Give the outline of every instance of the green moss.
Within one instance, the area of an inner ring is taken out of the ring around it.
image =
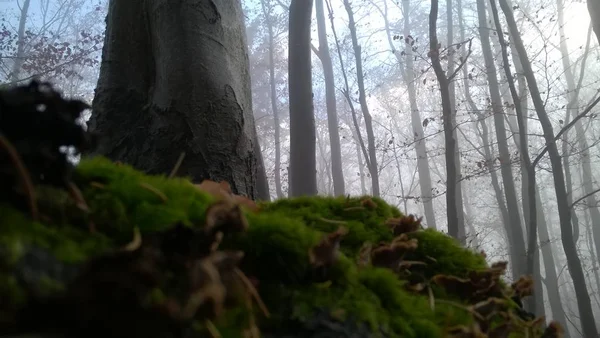
[[[47,296],[51,295],[55,293],[61,292],[65,290],[65,286],[61,283],[45,275],[40,278],[40,279],[37,286],[38,290],[43,296]]]
[[[181,178],[168,179],[164,176],[147,176],[127,165],[117,165],[102,157],[82,160],[77,169],[77,182],[83,189],[84,196],[92,211],[91,218],[102,227],[101,231],[123,233],[129,236],[132,228],[136,226],[144,233],[162,230],[178,222],[188,225],[194,225],[203,224],[206,209],[215,199],[193,186],[189,180]]]
[[[19,307],[25,304],[27,297],[23,289],[19,285],[15,277],[11,275],[0,273],[0,297],[2,300],[2,304],[0,305],[0,309],[14,309]]]
[[[418,245],[417,250],[407,255],[405,259],[409,260],[425,262],[427,265],[423,275],[428,279],[437,274],[453,275],[462,278],[466,277],[469,271],[476,271],[486,269],[488,266],[483,256],[469,249],[463,247],[454,239],[444,234],[431,229],[424,230],[408,234],[410,238],[414,238],[418,240]]]
[[[76,263],[84,261],[92,256],[100,253],[110,247],[111,240],[101,234],[90,234],[88,229],[71,227],[66,225],[62,226],[46,226],[38,222],[32,222],[28,217],[9,206],[0,203],[0,215],[2,215],[2,227],[0,227],[0,245],[10,250],[9,258],[12,262],[16,262],[25,251],[27,246],[35,246],[50,250],[58,259],[67,263]]]
[[[259,291],[271,313],[271,318],[267,319],[256,313],[261,328],[283,328],[294,323],[309,321],[316,311],[327,311],[333,320],[350,320],[366,324],[374,332],[385,332],[387,336],[406,337],[443,337],[445,327],[470,323],[473,317],[463,308],[437,300],[444,294],[436,291],[433,298],[407,291],[402,280],[390,270],[371,267],[358,267],[355,262],[358,251],[367,242],[392,241],[392,231],[384,224],[387,219],[401,216],[399,211],[378,198],[371,198],[374,203],[364,202],[369,197],[302,197],[261,204],[259,213],[245,212],[250,227],[245,233],[225,238],[220,247],[224,249],[243,250],[245,255],[240,267],[247,275],[259,280]],[[76,182],[90,208],[89,216],[73,210],[73,202],[63,194],[44,207],[52,210],[49,224],[33,222],[25,215],[7,206],[0,205],[3,225],[0,229],[0,245],[9,249],[9,263],[14,264],[31,245],[48,249],[60,260],[66,262],[81,262],[129,240],[134,226],[146,233],[163,230],[177,223],[193,226],[203,226],[206,210],[216,199],[200,190],[184,178],[168,179],[163,176],[148,176],[125,165],[117,165],[102,157],[82,160],[76,170]],[[419,241],[418,249],[405,259],[428,263],[421,278],[427,280],[436,274],[448,274],[463,277],[470,271],[483,269],[488,266],[482,256],[463,248],[449,237],[432,229],[409,234]],[[318,243],[325,234],[336,230],[342,224],[350,231],[341,242],[342,253],[336,263],[325,272],[329,280],[324,283],[315,283],[314,269],[309,264],[309,250]],[[230,309],[215,324],[223,337],[240,337],[240,329],[246,328],[250,317],[245,305]],[[19,289],[10,275],[0,275],[0,297]],[[60,291],[61,285],[50,279],[42,282],[42,287],[50,293]],[[160,302],[164,297],[158,289],[149,294],[148,302]],[[100,234],[91,234],[86,227],[91,220]],[[206,330],[205,323],[196,323],[196,330]],[[14,302],[19,302],[20,293],[16,292]]]
[[[389,241],[393,237],[389,228],[384,224],[387,219],[401,215],[397,208],[390,206],[381,199],[373,197],[328,197],[317,196],[313,197],[302,197],[287,199],[282,199],[262,206],[265,212],[277,212],[291,218],[301,219],[306,226],[325,232],[334,232],[341,224],[350,230],[342,243],[342,251],[349,256],[354,256],[366,241],[370,242]],[[376,207],[372,208],[365,206],[360,202],[370,199],[375,203]]]

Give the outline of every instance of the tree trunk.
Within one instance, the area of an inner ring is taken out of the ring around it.
[[[362,66],[361,47],[358,43],[354,18],[352,9],[348,0],[344,0],[344,5],[348,14],[349,22],[349,27],[353,46],[356,65],[357,82],[359,89],[359,100],[365,123],[365,128],[367,133],[368,153],[368,166],[372,184],[372,194],[377,197],[380,197],[379,177],[376,153],[374,131],[373,133],[372,118],[366,100],[366,96],[364,82],[364,74]]]
[[[199,0],[192,2],[157,0],[145,2],[110,1],[101,68],[89,128],[103,136],[96,153],[131,165],[152,174],[170,173],[182,151],[187,155],[179,169],[179,174],[198,182],[207,179],[230,182],[234,192],[254,198],[258,197],[257,174],[260,164],[259,148],[252,110],[248,57],[242,9],[239,1],[225,0],[217,6],[210,0]]]
[[[582,330],[585,337],[597,337],[598,333],[595,323],[589,294],[586,285],[582,265],[575,246],[571,224],[571,209],[567,201],[564,175],[560,156],[554,138],[553,128],[546,112],[526,50],[518,30],[511,8],[504,0],[500,0],[500,5],[505,15],[507,23],[523,66],[537,115],[542,126],[553,173],[554,184],[559,215],[562,241],[565,252],[570,273],[572,277],[577,300]],[[494,0],[492,2],[492,9],[495,13],[495,21],[499,22]]]
[[[274,52],[275,48],[273,26],[270,10],[272,8],[267,9],[265,2],[267,0],[262,0],[261,4],[268,31],[269,49],[269,74],[270,96],[271,105],[273,116],[274,132],[275,154],[275,161],[274,176],[276,194],[277,198],[283,198],[284,196],[281,185],[281,159],[280,130],[279,111],[277,105],[277,97],[275,75]]]
[[[536,208],[540,247],[543,259],[545,274],[545,283],[553,319],[561,324],[565,330],[565,338],[570,337],[568,323],[566,317],[564,308],[560,298],[560,293],[558,277],[556,270],[557,267],[554,256],[552,243],[550,241],[550,236],[540,195],[539,189],[536,189]]]
[[[599,43],[600,43],[600,1],[596,0],[587,0],[587,4],[590,15],[593,28],[594,31]]]
[[[458,221],[458,235],[461,243],[466,244],[466,234],[464,214],[464,206],[462,194],[462,187],[461,166],[460,151],[457,132],[458,127],[456,117],[457,117],[456,102],[456,87],[453,79],[450,78],[455,71],[455,48],[448,48],[448,67],[447,72],[449,97],[450,101],[451,112],[450,116],[451,120],[451,128],[455,145],[454,159],[456,168],[456,206],[458,211],[457,215]],[[454,37],[453,14],[452,9],[453,7],[452,0],[446,0],[447,38],[447,47],[452,46]]]
[[[318,56],[322,63],[325,82],[326,101],[328,121],[328,126],[331,154],[331,172],[333,180],[334,190],[335,196],[341,196],[345,195],[345,185],[342,164],[341,150],[336,102],[334,74],[331,57],[327,40],[327,36],[323,0],[316,0],[316,10],[319,44]]]
[[[438,0],[432,0],[429,21],[430,48],[429,55],[432,61],[432,65],[439,83],[442,102],[444,131],[446,150],[445,148],[447,190],[446,193],[448,234],[460,241],[458,207],[456,202],[457,180],[456,163],[455,159],[456,145],[452,128],[452,109],[449,90],[448,79],[441,65],[439,51],[437,32]]]
[[[509,211],[508,215],[509,217],[506,230],[509,244],[509,248],[513,277],[515,280],[526,273],[526,268],[524,260],[526,255],[525,243],[522,234],[522,225],[521,220],[512,170],[512,164],[508,147],[506,129],[504,121],[504,114],[496,70],[488,31],[485,4],[485,0],[477,0],[477,6],[479,25],[479,32],[485,64],[492,109],[494,118],[494,123],[497,139],[501,173],[507,207]]]
[[[311,50],[310,46],[311,34],[311,21],[313,0],[292,0],[290,5],[289,44],[288,64],[289,70],[289,84],[290,126],[290,174],[289,185],[291,197],[307,195],[317,195],[316,168],[316,137],[312,87]]]
[[[30,0],[25,0],[23,3],[19,20],[18,34],[17,39],[17,50],[12,68],[9,79],[9,82],[17,84],[15,83],[19,81],[20,75],[24,61],[25,55],[25,31],[28,13],[29,8],[30,4]]]
[[[404,32],[405,42],[404,46],[406,67],[404,79],[408,88],[408,92],[411,112],[411,121],[415,142],[415,150],[417,158],[417,167],[419,175],[419,184],[424,207],[424,212],[428,228],[438,229],[437,228],[433,206],[433,202],[431,176],[429,165],[426,142],[420,113],[418,108],[417,99],[417,95],[415,85],[414,56],[410,39],[408,38],[411,29],[410,14],[410,0],[403,0],[404,20]],[[395,53],[399,58],[398,53]]]

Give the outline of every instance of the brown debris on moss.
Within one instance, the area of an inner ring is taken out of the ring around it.
[[[418,241],[415,239],[410,239],[404,234],[394,238],[394,240],[389,244],[382,243],[372,250],[371,255],[371,261],[373,266],[389,268],[394,271],[398,271],[400,269],[402,260],[407,253],[416,249],[418,245]]]
[[[392,218],[387,220],[386,224],[392,231],[395,236],[399,236],[406,233],[414,232],[422,228],[421,220],[422,222],[422,217],[417,218],[413,214],[406,216],[402,216],[398,218]]]
[[[348,232],[347,228],[340,226],[336,231],[323,236],[322,240],[315,246],[309,250],[309,257],[310,263],[313,267],[318,268],[323,267],[327,268],[332,266],[339,256],[339,251],[340,243],[343,238]]]

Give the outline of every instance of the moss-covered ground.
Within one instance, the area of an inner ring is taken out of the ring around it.
[[[167,317],[179,327],[186,326],[200,336],[247,337],[263,335],[282,336],[336,324],[365,334],[361,336],[402,337],[537,337],[541,336],[540,322],[519,316],[512,298],[516,290],[501,283],[502,265],[489,267],[482,255],[460,246],[455,240],[440,232],[421,229],[418,220],[410,219],[377,197],[301,197],[254,205],[248,201],[240,207],[234,201],[219,210],[210,209],[228,197],[193,184],[188,179],[146,175],[130,167],[99,157],[80,161],[72,180],[80,191],[87,207],[80,207],[68,193],[60,189],[39,186],[35,188],[39,210],[35,221],[30,213],[6,203],[0,205],[0,318],[0,325],[17,330],[41,312],[46,298],[50,297],[61,306],[90,306],[89,298],[77,303],[76,297],[99,288],[110,293],[110,287],[97,281],[102,278],[125,285],[139,296],[134,307],[138,311],[155,311],[157,318]],[[32,250],[42,250],[48,254],[47,270],[28,266],[27,257]],[[226,269],[226,255],[216,259],[217,245],[219,253],[244,252],[241,260],[234,259],[239,270]],[[56,271],[74,267],[96,277],[66,277]],[[114,262],[116,256],[126,262],[114,271],[91,262]],[[185,255],[184,273],[168,264]],[[399,233],[392,228],[393,221],[414,223]],[[148,248],[155,248],[165,259],[150,259]],[[186,241],[198,233],[210,237],[209,241]],[[158,276],[151,282],[138,283],[142,275]],[[121,281],[117,271],[121,271],[135,281]],[[39,276],[33,278],[22,269],[35,269]],[[207,243],[212,247],[204,252],[198,243]],[[116,276],[103,276],[100,269],[105,269]],[[170,242],[178,248],[166,250]],[[44,331],[53,325],[49,324],[39,328]],[[234,282],[241,273],[243,282]],[[21,313],[26,313],[29,318],[23,321]],[[157,237],[162,244],[153,247]],[[190,248],[180,248],[190,243]]]

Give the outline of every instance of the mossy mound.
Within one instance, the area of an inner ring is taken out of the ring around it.
[[[227,183],[206,181],[196,185],[186,179],[146,175],[126,165],[115,163],[101,157],[85,158],[74,168],[58,148],[70,145],[81,151],[93,139],[75,123],[85,105],[80,102],[63,100],[52,88],[35,83],[0,92],[0,217],[0,334],[35,334],[39,336],[80,337],[525,337],[559,337],[561,328],[553,323],[543,332],[542,321],[521,310],[520,299],[531,293],[532,281],[524,277],[508,288],[500,279],[507,266],[502,262],[488,266],[483,256],[464,248],[443,233],[421,228],[420,221],[373,197],[304,197],[257,204],[247,198],[233,194]]]
[[[418,230],[404,234],[404,242],[417,239],[416,249],[406,251],[400,261],[419,262],[403,269],[392,269],[359,262],[366,241],[383,247],[394,240],[394,234],[387,221],[403,217],[400,212],[380,199],[365,197],[346,198],[315,197],[290,199],[260,204],[256,211],[242,206],[242,216],[249,226],[244,232],[227,234],[219,246],[223,249],[244,251],[244,257],[239,263],[240,268],[257,286],[258,291],[268,310],[268,317],[255,305],[245,304],[240,296],[225,305],[225,310],[217,316],[209,313],[210,323],[192,315],[188,323],[198,335],[215,330],[224,336],[238,337],[256,327],[266,335],[312,334],[336,324],[341,336],[345,330],[388,337],[442,337],[483,326],[470,300],[457,297],[456,290],[427,285],[436,275],[454,276],[458,279],[489,269],[482,255],[464,248],[444,234],[431,230]],[[220,200],[219,196],[200,189],[186,179],[144,175],[128,166],[113,163],[103,158],[83,159],[76,170],[74,179],[89,209],[81,211],[61,190],[44,187],[38,199],[42,221],[32,221],[28,215],[5,204],[1,206],[0,244],[4,252],[2,259],[3,271],[0,278],[0,298],[11,300],[1,305],[7,327],[19,324],[19,310],[26,309],[23,313],[32,314],[28,304],[38,304],[43,297],[65,294],[76,275],[55,273],[72,267],[80,271],[91,261],[112,255],[134,237],[134,229],[140,229],[142,242],[152,241],[152,236],[181,228],[203,230],[207,225],[208,210]],[[503,305],[496,305],[494,318],[488,318],[488,332],[507,323],[511,324],[509,330],[518,336],[532,329],[509,311],[515,305],[502,293],[496,295],[506,306],[506,311],[500,311]],[[324,257],[320,266],[310,253],[341,226],[348,230],[334,240],[340,244],[340,253],[329,261]],[[31,250],[46,250],[48,267],[38,269],[38,278],[24,278],[22,269],[30,268],[23,262]],[[165,290],[147,288],[144,292],[156,299],[156,303],[164,305],[167,292],[178,293],[178,289],[170,285]],[[410,270],[421,277],[415,282]]]

